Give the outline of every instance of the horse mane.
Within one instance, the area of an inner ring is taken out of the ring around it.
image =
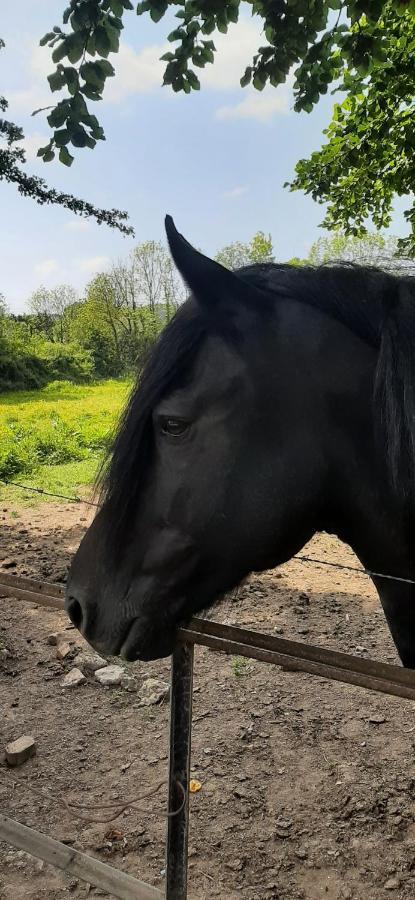
[[[272,302],[291,298],[314,307],[335,318],[377,350],[378,356],[374,385],[375,431],[380,441],[379,451],[387,460],[392,483],[397,493],[404,498],[415,495],[415,285],[412,276],[399,276],[375,268],[346,263],[313,267],[301,267],[268,263],[243,267],[236,272],[237,276],[262,290]],[[101,498],[112,510],[114,525],[111,540],[117,541],[117,523],[122,519],[124,523],[134,512],[152,454],[152,412],[165,393],[183,384],[205,335],[215,327],[220,331],[220,309],[216,310],[215,319],[205,316],[194,298],[181,307],[161,334],[143,370],[139,375],[122,418],[112,447],[99,475]]]
[[[401,500],[415,500],[415,280],[411,267],[405,267],[405,274],[396,274],[374,267],[345,262],[312,267],[269,264],[252,265],[239,270],[238,274],[252,284],[278,296],[281,292],[318,309],[338,320],[364,341],[376,349],[378,354],[374,383],[374,424],[379,454],[385,456],[391,484]]]

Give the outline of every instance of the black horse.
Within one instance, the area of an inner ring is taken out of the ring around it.
[[[237,585],[248,573],[275,567],[292,557],[318,530],[333,532],[350,545],[367,569],[415,580],[415,418],[415,299],[411,279],[350,265],[309,268],[257,264],[232,273],[198,252],[177,232],[170,216],[165,225],[173,259],[192,293],[164,331],[132,395],[112,451],[103,488],[102,508],[85,536],[72,564],[66,604],[72,621],[98,650],[130,659],[158,658],[171,653],[178,625]],[[415,584],[373,578],[403,665],[415,668]]]

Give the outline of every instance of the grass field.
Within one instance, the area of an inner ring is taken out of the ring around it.
[[[93,482],[101,459],[129,392],[130,383],[122,380],[109,380],[88,386],[75,385],[69,382],[54,382],[38,391],[8,393],[0,395],[0,478],[15,481],[64,494],[78,493],[88,489]],[[0,485],[0,499],[13,499],[28,502],[37,502],[34,495]]]

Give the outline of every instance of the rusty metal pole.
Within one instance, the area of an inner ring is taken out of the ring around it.
[[[169,796],[168,803],[168,813],[173,813],[180,809],[179,813],[168,818],[167,848],[166,857],[166,900],[186,900],[187,896],[188,833],[189,825],[189,788],[191,741],[193,677],[193,664],[194,648],[192,643],[176,643],[172,658],[171,681],[170,714]]]

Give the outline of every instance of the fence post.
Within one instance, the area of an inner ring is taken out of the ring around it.
[[[193,678],[193,660],[194,652],[193,643],[176,643],[172,658],[170,710],[170,738],[168,811],[173,814],[182,804],[182,809],[177,815],[169,816],[168,821],[166,864],[166,900],[187,900],[187,868],[189,809],[189,790]],[[183,801],[183,792],[178,785],[178,781],[185,792]]]

